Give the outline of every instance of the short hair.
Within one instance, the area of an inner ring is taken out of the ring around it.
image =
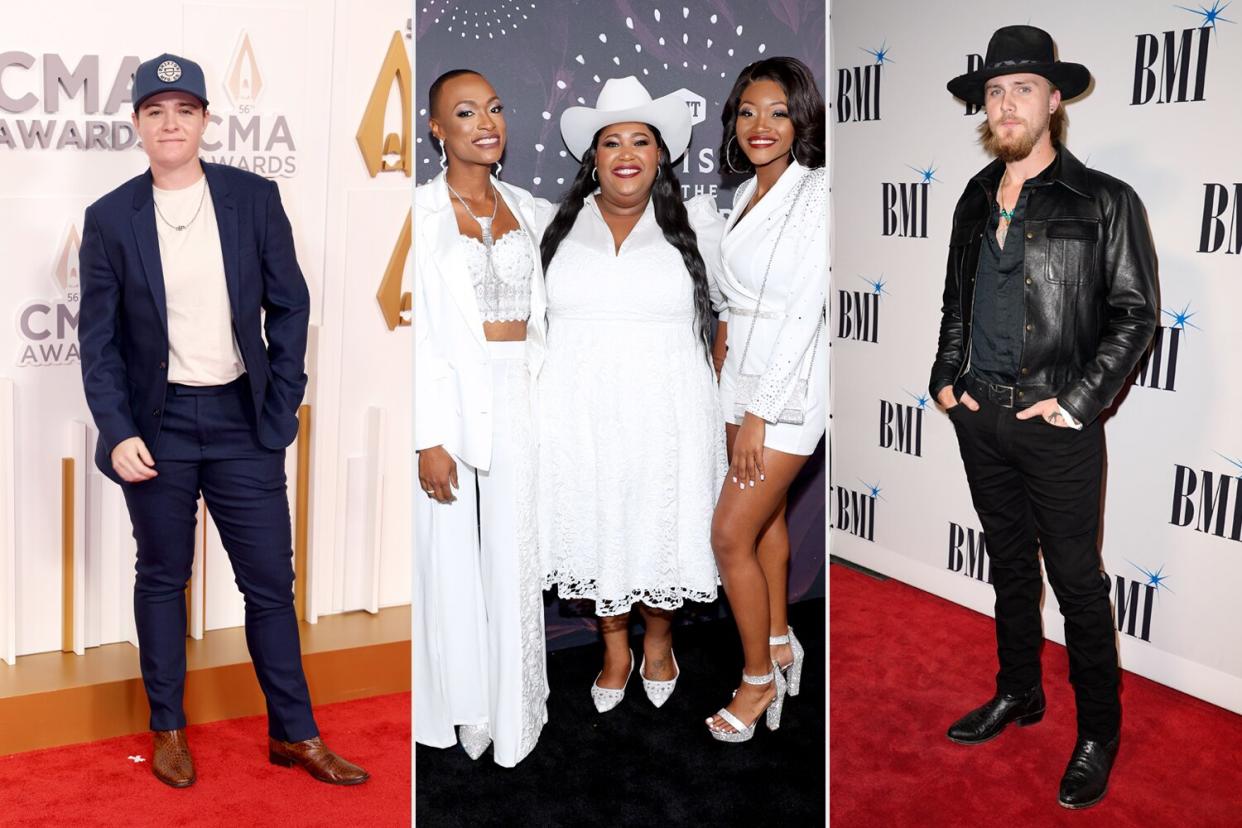
[[[469,69],[453,69],[442,74],[433,81],[429,89],[429,111],[431,117],[435,117],[435,114],[442,88],[448,81],[460,76],[471,74],[483,77],[481,73],[475,70]]]
[[[753,171],[753,167],[743,152],[738,151],[736,161],[729,156],[729,144],[736,139],[736,117],[742,93],[751,82],[770,79],[781,87],[788,99],[790,117],[794,127],[793,153],[799,164],[812,168],[825,166],[825,104],[812,72],[805,64],[795,58],[778,56],[757,61],[744,68],[738,76],[722,110],[721,120],[723,125],[720,161],[721,167],[744,173]]]

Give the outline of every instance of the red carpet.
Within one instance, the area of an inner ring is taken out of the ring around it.
[[[409,828],[411,821],[411,778],[410,693],[402,693],[316,707],[316,719],[327,746],[368,770],[373,778],[361,786],[337,787],[317,782],[303,771],[270,765],[267,758],[265,717],[249,717],[189,727],[188,734],[198,779],[189,789],[168,788],[153,777],[147,761],[134,763],[129,756],[150,757],[150,736],[144,733],[96,742],[0,757],[0,825],[9,826],[247,826],[335,827],[370,826]]]
[[[1027,728],[1008,727],[1000,737],[980,746],[961,746],[948,741],[943,733],[956,718],[989,698],[994,691],[995,645],[992,619],[896,581],[879,581],[838,564],[830,569],[831,657],[830,722],[831,824],[845,828],[880,826],[1006,826],[1109,826],[1201,828],[1242,825],[1242,717],[1127,672],[1123,675],[1123,725],[1121,745],[1105,800],[1087,811],[1070,812],[1057,805],[1057,787],[1075,740],[1075,716],[1065,648],[1048,642],[1043,652],[1043,671],[1049,711],[1041,723]]]

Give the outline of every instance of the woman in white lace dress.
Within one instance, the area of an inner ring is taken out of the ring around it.
[[[637,663],[647,696],[659,707],[672,693],[679,671],[672,651],[671,612],[687,601],[714,601],[717,579],[710,543],[710,522],[725,465],[724,436],[708,349],[709,327],[714,323],[709,272],[716,267],[721,221],[707,198],[684,204],[672,165],[689,143],[691,121],[684,102],[672,94],[654,101],[635,77],[607,80],[595,108],[575,107],[565,111],[560,124],[567,146],[583,165],[542,240],[542,253],[548,288],[548,352],[539,383],[539,535],[550,586],[557,585],[560,597],[594,599],[605,647],[604,666],[590,691],[600,713],[617,706]],[[628,643],[628,614],[636,603],[646,625],[642,658],[636,661]]]
[[[506,133],[502,104],[488,81],[476,72],[459,70],[442,75],[430,88],[431,130],[440,143],[443,173],[415,191],[415,252],[413,321],[415,337],[415,445],[422,496],[416,499],[413,622],[415,738],[418,743],[447,749],[459,741],[471,758],[478,758],[492,742],[495,762],[511,768],[532,750],[546,719],[547,690],[541,571],[534,520],[534,431],[530,391],[543,354],[545,297],[537,244],[552,206],[490,175],[504,151]]]
[[[742,682],[728,705],[707,721],[712,736],[723,741],[746,741],[766,709],[770,729],[778,727],[785,691],[797,696],[805,653],[787,623],[787,577],[790,552],[786,518],[787,489],[825,433],[828,403],[828,336],[824,321],[828,283],[827,186],[825,163],[825,107],[811,71],[795,58],[775,57],[754,63],[741,72],[723,109],[722,165],[735,172],[755,172],[737,191],[721,247],[725,268],[719,284],[728,302],[727,353],[719,381],[731,463],[713,521],[712,538],[721,577],[742,640],[744,659]]]

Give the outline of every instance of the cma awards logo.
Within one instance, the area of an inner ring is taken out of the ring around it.
[[[58,53],[43,53],[39,60],[30,52],[0,50],[0,146],[13,150],[63,149],[122,151],[137,146],[137,136],[127,113],[118,117],[123,107],[131,102],[131,77],[141,62],[137,56],[126,55],[116,64],[101,65],[100,55],[82,55],[71,68],[69,59]],[[70,100],[79,100],[83,117],[65,117],[61,112],[62,106]],[[19,116],[10,120],[6,115]]]
[[[870,542],[875,541],[875,521],[878,501],[882,499],[880,483],[870,484],[860,481],[861,489],[853,489],[838,485],[830,485],[829,497],[831,513],[831,527]]]
[[[924,415],[929,401],[928,394],[917,395],[905,390],[905,394],[912,402],[895,402],[883,399],[879,400],[879,447],[916,457],[922,457]]]
[[[57,298],[30,301],[18,308],[16,323],[19,336],[23,343],[16,362],[19,367],[41,367],[71,365],[80,361],[77,339],[80,298],[79,259],[80,237],[76,227],[70,225],[52,269],[52,280],[59,294]]]
[[[950,521],[948,532],[947,570],[981,582],[993,583],[989,556],[987,554],[986,537],[983,531],[972,526],[966,526]]]
[[[881,120],[881,81],[883,68],[886,64],[894,62],[888,55],[886,42],[877,49],[860,48],[875,59],[871,62],[852,67],[838,69],[837,82],[836,110],[838,123]]]
[[[1188,303],[1180,310],[1162,309],[1162,313],[1168,320],[1168,324],[1162,324],[1157,328],[1150,346],[1141,359],[1132,381],[1136,386],[1175,392],[1181,341],[1188,328],[1203,330],[1191,320],[1199,312],[1191,311]]]
[[[878,343],[880,327],[880,311],[882,298],[888,295],[887,284],[882,273],[879,278],[874,280],[858,275],[868,286],[868,290],[853,290],[839,289],[836,308],[838,316],[837,340],[852,340],[874,344]]]
[[[270,178],[292,179],[297,171],[296,143],[285,114],[260,113],[256,107],[266,85],[266,81],[249,34],[242,30],[223,78],[223,90],[235,110],[225,117],[209,111],[209,125],[200,142],[205,160],[239,168]]]
[[[1217,452],[1217,456],[1233,468],[1222,471],[1223,465],[1209,470],[1175,463],[1170,524],[1200,533],[1242,543],[1242,459]]]
[[[1210,8],[1202,7],[1195,10],[1181,5],[1176,8],[1199,17],[1199,26],[1156,33],[1143,33],[1136,35],[1136,50],[1131,105],[1161,104],[1204,101],[1212,35],[1217,33],[1217,23],[1235,23],[1220,15],[1229,4],[1215,0]]]
[[[412,69],[404,40],[412,37],[412,19],[407,21],[405,36],[399,31],[393,33],[355,136],[368,175],[373,178],[383,173],[401,173],[406,177],[412,176]],[[407,213],[381,278],[376,297],[386,326],[390,331],[412,324],[412,292],[402,290],[402,281],[412,244],[412,206]],[[397,124],[390,129],[386,123],[390,100],[396,94]]]
[[[1150,643],[1154,610],[1160,590],[1174,592],[1164,582],[1169,576],[1163,574],[1164,566],[1152,571],[1132,562],[1126,561],[1141,574],[1140,578],[1126,578],[1118,573],[1113,579],[1115,587],[1114,602],[1117,632]]]
[[[882,235],[906,238],[927,238],[928,218],[928,199],[930,184],[939,181],[935,176],[936,168],[931,164],[921,168],[906,164],[908,168],[918,174],[918,181],[896,183],[882,182]]]

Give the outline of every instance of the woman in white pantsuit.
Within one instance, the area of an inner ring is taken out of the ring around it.
[[[415,190],[415,256],[413,322],[415,330],[415,441],[420,485],[426,496],[416,500],[413,623],[415,738],[419,744],[449,748],[459,740],[471,758],[478,758],[491,742],[496,763],[511,768],[532,750],[546,718],[547,688],[542,596],[542,569],[537,556],[534,498],[535,441],[530,394],[543,355],[545,295],[537,245],[552,206],[490,176],[504,149],[505,123],[497,94],[481,75],[460,69],[440,77],[431,87],[431,129],[441,144],[443,174]]]
[[[766,709],[769,729],[777,728],[785,695],[798,694],[804,653],[787,622],[787,578],[790,549],[786,521],[786,497],[791,483],[826,431],[828,399],[828,335],[824,323],[828,273],[827,200],[824,104],[811,72],[795,58],[775,57],[756,62],[741,72],[723,110],[722,164],[734,171],[756,173],[737,190],[721,248],[725,266],[719,285],[728,302],[727,349],[720,380],[720,396],[731,462],[713,520],[712,541],[723,584],[742,639],[745,661],[741,685],[728,705],[707,721],[711,735],[722,741],[746,741]]]

